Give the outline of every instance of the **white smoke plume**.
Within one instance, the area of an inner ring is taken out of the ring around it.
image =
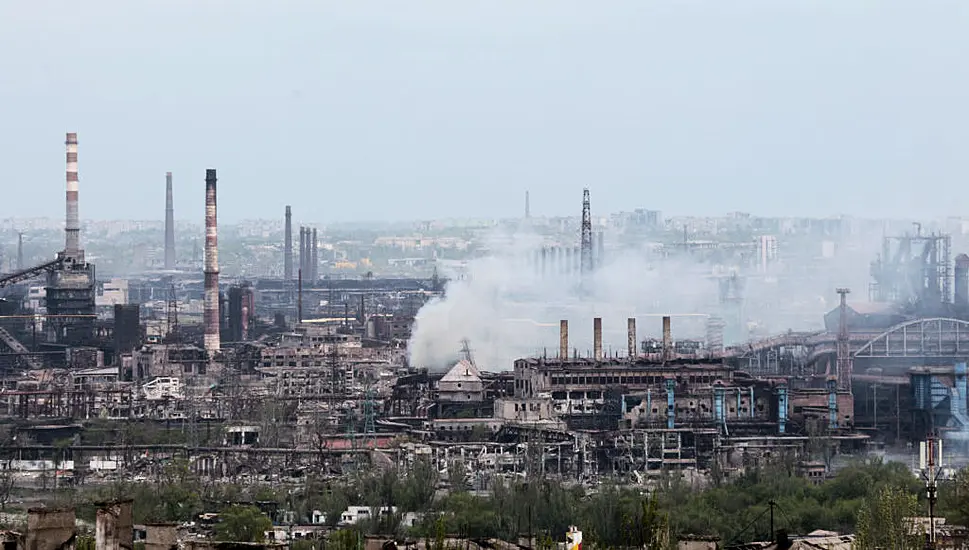
[[[607,246],[605,262],[583,282],[577,273],[563,274],[557,262],[554,273],[543,276],[534,264],[535,252],[541,248],[541,237],[519,232],[513,235],[495,235],[490,242],[494,254],[468,262],[464,273],[446,273],[451,280],[442,298],[430,301],[418,313],[409,347],[410,365],[437,370],[447,369],[461,356],[462,340],[468,339],[476,363],[482,370],[499,371],[512,369],[515,359],[531,356],[558,356],[559,319],[568,319],[571,352],[584,356],[591,354],[593,317],[603,318],[603,352],[607,355],[625,355],[627,347],[626,319],[636,317],[638,340],[661,337],[661,315],[672,315],[673,339],[705,339],[707,315],[723,315],[715,272],[725,267],[686,259],[660,258],[647,247],[615,251]],[[761,332],[822,329],[823,314],[835,305],[837,298],[833,288],[844,279],[813,276],[792,286],[766,277],[748,279],[742,319],[759,325]],[[852,270],[864,281],[866,264]]]

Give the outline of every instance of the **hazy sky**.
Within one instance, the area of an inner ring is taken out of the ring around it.
[[[671,214],[712,214],[735,210],[784,215],[964,215],[969,195],[969,1],[798,1],[549,0],[267,1],[144,0],[38,1],[0,0],[0,217],[63,215],[63,140],[66,130],[80,133],[81,218],[163,218],[165,170],[175,172],[176,218],[202,220],[204,168],[218,168],[220,220],[282,216],[284,204],[292,203],[297,220],[417,219],[448,216],[509,217],[522,212],[524,189],[530,189],[534,214],[578,213],[582,186],[590,187],[596,212],[655,207]]]

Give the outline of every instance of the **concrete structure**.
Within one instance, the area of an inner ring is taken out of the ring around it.
[[[157,524],[145,524],[145,550],[176,550],[178,547],[177,534],[177,524],[167,523],[161,523]]]
[[[206,169],[205,219],[206,239],[205,243],[204,294],[205,301],[204,318],[204,347],[207,352],[212,354],[220,350],[219,272],[218,255],[216,190],[217,178],[215,169]]]
[[[461,360],[451,368],[449,372],[438,382],[438,400],[444,402],[481,402],[484,398],[484,387],[479,370],[470,362],[466,360]]]
[[[59,509],[33,508],[28,510],[27,519],[27,530],[25,544],[25,550],[73,550],[75,537],[75,510],[71,508]]]
[[[132,500],[121,500],[112,502],[97,503],[95,534],[95,550],[133,550],[134,544],[133,539]]]
[[[228,297],[228,312],[229,316],[228,329],[228,339],[233,342],[240,342],[249,340],[249,330],[252,322],[255,318],[255,300],[253,288],[247,282],[240,285],[234,285],[229,288]]]

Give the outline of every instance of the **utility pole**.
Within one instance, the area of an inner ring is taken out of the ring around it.
[[[774,521],[774,509],[776,505],[776,501],[772,499],[768,501],[769,508],[770,534],[771,540],[774,540],[775,536]]]
[[[929,506],[929,517],[930,523],[925,548],[931,550],[936,549],[935,505],[937,501],[937,479],[942,471],[938,469],[937,456],[941,463],[942,451],[942,440],[936,440],[934,434],[930,433],[926,441],[920,443],[920,466],[922,470],[922,476],[926,483],[927,498]]]

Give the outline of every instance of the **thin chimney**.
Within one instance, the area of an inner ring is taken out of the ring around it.
[[[671,320],[670,316],[663,316],[662,319],[663,327],[662,344],[663,361],[669,361],[672,357],[672,348],[671,325]]]
[[[173,185],[171,172],[166,172],[166,207],[164,265],[166,270],[171,270],[175,269],[176,262],[175,257],[174,214],[173,203]]]
[[[302,271],[305,278],[309,276],[308,270],[309,266],[308,255],[309,247],[308,240],[309,236],[307,228],[301,225],[300,230],[301,237],[300,254],[300,268]]]
[[[204,347],[210,354],[220,350],[219,272],[218,255],[216,192],[217,177],[215,169],[206,169],[205,217],[206,237],[205,245],[204,290]]]
[[[560,321],[560,334],[559,357],[560,360],[565,360],[568,358],[569,350],[568,321],[564,319]]]
[[[627,319],[627,341],[628,351],[627,351],[629,359],[633,359],[637,357],[637,347],[636,324],[636,320],[633,316]]]
[[[594,320],[594,329],[593,356],[596,361],[602,361],[602,322],[601,318],[597,317]]]
[[[284,281],[291,281],[293,277],[293,260],[292,237],[292,215],[291,206],[287,205],[285,209],[284,247]]]

